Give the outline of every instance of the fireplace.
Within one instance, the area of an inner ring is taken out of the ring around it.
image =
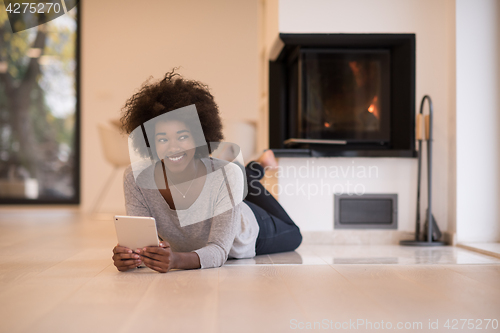
[[[270,62],[270,147],[280,156],[296,155],[319,156],[390,156],[415,157],[414,136],[415,96],[415,34],[279,34],[283,45],[277,57]]]

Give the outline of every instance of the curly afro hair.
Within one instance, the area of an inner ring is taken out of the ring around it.
[[[222,124],[219,110],[213,96],[209,91],[208,86],[198,81],[184,79],[180,74],[175,73],[175,67],[171,72],[167,72],[162,80],[155,82],[145,81],[138,92],[129,98],[122,109],[122,115],[121,120],[122,128],[127,134],[131,134],[136,129],[150,120],[157,117],[161,120],[160,116],[174,110],[194,104],[196,108],[204,137],[203,146],[207,143],[215,143],[208,145],[210,149],[215,150],[219,142],[223,141]],[[133,134],[131,138],[135,149],[141,156],[146,158],[150,157],[150,153],[142,142],[143,138],[135,138]],[[197,147],[195,157],[199,158],[208,154],[207,146]],[[149,122],[145,129],[147,133],[154,133],[154,122]],[[158,159],[154,145],[154,140],[150,140],[151,151],[153,158]],[[188,126],[194,122],[185,118],[184,123]],[[182,116],[179,120],[183,121]]]

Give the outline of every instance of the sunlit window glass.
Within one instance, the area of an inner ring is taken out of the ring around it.
[[[78,57],[77,51],[78,39],[78,6],[74,7],[65,14],[44,24],[16,32],[12,31],[23,29],[23,21],[9,22],[5,5],[0,1],[0,203],[77,203],[79,199],[78,168],[79,154],[77,133],[78,119],[77,81]]]

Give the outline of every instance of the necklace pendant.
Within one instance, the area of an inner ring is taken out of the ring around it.
[[[185,198],[185,195],[183,195],[183,198]]]

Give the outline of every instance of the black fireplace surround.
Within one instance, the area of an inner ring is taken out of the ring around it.
[[[318,156],[415,157],[415,34],[279,34],[280,39],[284,44],[276,60],[270,61],[269,74],[269,129],[270,147],[277,156]]]

